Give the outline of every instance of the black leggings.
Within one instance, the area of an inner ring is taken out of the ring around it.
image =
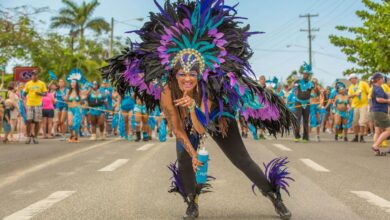
[[[265,193],[271,191],[271,186],[269,182],[266,178],[263,172],[257,164],[253,161],[248,153],[240,135],[237,123],[235,119],[229,119],[229,126],[227,136],[223,138],[221,134],[217,134],[212,136],[212,137],[224,153],[234,165],[244,173],[260,190]],[[195,174],[192,167],[192,160],[188,153],[184,149],[181,144],[177,142],[177,153],[179,170],[182,182],[186,193],[189,194],[196,194],[196,183]],[[186,133],[189,135],[189,132]]]
[[[310,110],[310,106],[311,105],[307,104],[306,108],[301,107],[303,106],[296,107],[296,110],[295,115],[298,121],[298,126],[296,126],[294,133],[295,138],[299,139],[301,138],[300,131],[301,125],[301,121],[302,119],[303,127],[303,137],[301,137],[305,140],[309,140],[309,122]],[[298,102],[299,104],[304,105],[302,104]]]

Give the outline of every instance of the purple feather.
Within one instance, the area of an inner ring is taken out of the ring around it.
[[[290,174],[287,170],[287,166],[286,166],[289,162],[287,157],[280,157],[272,160],[269,163],[265,164],[263,163],[265,169],[264,173],[266,177],[270,183],[275,192],[280,190],[280,189],[284,190],[290,197],[290,194],[288,190],[289,185],[286,180],[296,181],[288,175],[290,175]],[[252,189],[254,193],[254,185],[252,185]]]
[[[169,192],[177,192],[183,197],[185,201],[187,200],[187,196],[184,189],[180,176],[178,167],[177,166],[177,159],[176,161],[171,163],[167,166],[170,171],[172,172],[172,177],[170,178],[171,182],[172,180]]]
[[[169,21],[171,25],[174,25],[175,23],[171,17],[169,15],[162,7],[157,1],[158,0],[154,0],[155,5],[156,5],[164,17]]]

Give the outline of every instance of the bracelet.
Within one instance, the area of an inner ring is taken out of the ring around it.
[[[194,111],[196,106],[196,102],[194,100],[192,105],[188,107],[189,111],[192,112]]]

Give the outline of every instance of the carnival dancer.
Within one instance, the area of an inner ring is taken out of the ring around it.
[[[349,114],[348,110],[349,106],[349,98],[347,93],[345,84],[341,82],[337,82],[336,85],[337,94],[333,100],[333,104],[335,109],[334,119],[335,135],[335,139],[336,141],[341,137],[343,136],[342,133],[344,129],[344,141],[348,143],[348,128],[349,128],[348,124]]]
[[[298,121],[299,126],[296,127],[295,132],[295,137],[294,141],[297,142],[302,138],[302,142],[309,142],[309,130],[308,125],[309,127],[310,105],[310,100],[311,92],[314,87],[313,81],[310,81],[310,76],[313,75],[311,65],[304,63],[303,68],[303,78],[296,82],[296,99],[295,114]],[[300,133],[300,129],[301,119],[303,124],[303,136],[301,137]]]
[[[65,100],[68,104],[68,125],[70,128],[70,137],[68,140],[69,143],[78,143],[79,141],[79,134],[82,117],[81,112],[81,102],[80,87],[77,79],[71,79],[70,88],[65,97]]]
[[[161,12],[150,14],[150,20],[141,29],[135,32],[144,40],[140,43],[134,44],[121,55],[110,59],[108,65],[102,69],[104,77],[109,78],[121,94],[133,88],[136,96],[151,110],[159,103],[177,139],[176,149],[178,160],[178,170],[171,166],[175,179],[172,191],[177,191],[182,195],[188,206],[184,216],[191,219],[199,216],[198,204],[199,186],[195,179],[195,171],[203,164],[199,162],[197,148],[207,132],[211,134],[218,145],[235,166],[242,171],[273,204],[276,211],[282,219],[290,219],[291,213],[284,204],[281,195],[281,190],[286,188],[285,180],[289,177],[285,169],[286,159],[273,160],[266,169],[266,176],[251,158],[241,138],[235,116],[237,111],[241,111],[244,118],[258,128],[266,129],[269,133],[274,135],[278,132],[283,132],[296,125],[295,117],[286,107],[282,100],[274,94],[261,87],[249,75],[254,74],[248,62],[252,54],[248,41],[248,37],[258,32],[249,32],[249,27],[240,27],[235,7],[224,5],[224,1],[214,0],[166,2],[164,8],[155,2]]]
[[[316,130],[316,141],[320,143],[320,132],[322,120],[321,114],[323,103],[322,104],[323,98],[322,90],[321,86],[316,78],[312,78],[313,86],[313,88],[310,95],[310,127],[311,129],[315,128]]]
[[[92,132],[90,140],[97,140],[97,126],[99,129],[99,135],[100,135],[99,139],[101,140],[105,140],[106,136],[105,135],[104,129],[105,125],[105,114],[104,110],[108,109],[109,108],[105,94],[100,89],[100,85],[96,80],[95,82],[94,80],[92,89],[89,89],[87,96],[88,107],[90,107],[89,114],[89,116],[92,128]]]
[[[59,79],[58,82],[58,88],[55,94],[56,103],[55,106],[57,113],[57,128],[56,128],[60,133],[62,135],[62,139],[60,140],[66,140],[66,123],[68,107],[67,104],[64,99],[66,96],[68,90],[63,79]]]

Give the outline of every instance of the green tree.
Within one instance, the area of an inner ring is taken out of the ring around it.
[[[99,3],[98,0],[94,0],[89,3],[84,2],[80,5],[78,5],[74,2],[70,0],[62,0],[66,7],[61,8],[58,16],[52,17],[51,28],[69,28],[71,37],[79,37],[79,46],[81,50],[84,48],[84,35],[86,30],[91,30],[97,34],[101,34],[110,30],[110,26],[103,18],[97,17],[92,17],[94,10],[98,7]]]
[[[337,26],[336,29],[345,33],[349,33],[353,35],[352,37],[330,35],[330,42],[336,46],[341,48],[341,51],[346,54],[349,62],[356,64],[356,67],[344,71],[344,74],[357,73],[361,74],[365,77],[367,77],[377,70],[386,73],[390,73],[390,5],[389,1],[385,1],[379,2],[371,0],[362,0],[367,9],[356,11],[356,15],[363,21],[363,25],[360,27],[355,27]]]

